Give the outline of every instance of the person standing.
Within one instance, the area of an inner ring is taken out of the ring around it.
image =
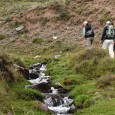
[[[101,40],[102,44],[102,48],[105,49],[109,49],[109,54],[111,58],[114,58],[114,42],[115,36],[115,32],[113,24],[109,21],[107,21],[105,27],[104,27]]]
[[[94,38],[94,31],[91,26],[87,21],[84,21],[83,25],[82,36],[83,36],[87,47],[90,48],[93,42]]]

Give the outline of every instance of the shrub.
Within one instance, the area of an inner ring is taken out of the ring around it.
[[[58,1],[51,3],[49,7],[51,7],[49,8],[56,11],[54,12],[58,13],[58,16],[56,18],[57,20],[61,20],[68,21],[69,20],[71,16],[66,7],[66,4],[62,2],[56,2]]]
[[[76,61],[79,61],[80,63],[80,61],[93,59],[96,58],[94,59],[99,58],[97,59],[102,58],[104,58],[106,56],[106,52],[101,49],[97,48],[93,48],[91,49],[87,49],[79,52],[79,54],[77,54],[75,58],[76,58]]]
[[[108,59],[107,58],[103,59],[102,60],[97,58],[98,59],[86,60],[85,60],[81,62],[78,64],[76,64],[75,69],[77,73],[81,73],[85,75],[85,78],[90,79],[94,78],[99,77],[104,74],[109,73],[107,72],[114,73],[115,72],[114,67],[115,69],[115,63],[114,65],[115,61],[114,60]]]
[[[115,72],[114,67],[115,69],[115,61],[110,58],[109,59],[106,55],[106,52],[97,48],[98,49],[93,48],[88,50],[82,51],[81,51],[78,53],[73,55],[70,62],[70,67],[72,68],[73,66],[73,69],[77,72],[75,73],[80,73],[81,75],[81,73],[86,77],[84,78],[90,79],[94,78],[99,77],[104,74],[109,73],[107,72],[113,73]]]
[[[102,76],[98,79],[97,84],[99,88],[105,88],[107,86],[111,85],[111,83],[115,81],[115,76],[114,76],[110,74],[107,74]]]
[[[15,76],[13,70],[13,68],[12,68],[10,60],[8,56],[4,54],[1,54],[0,57],[0,79],[7,81],[9,84],[9,82],[13,82],[15,80]]]
[[[62,10],[64,11],[61,11],[57,18],[57,20],[61,20],[68,21],[69,20],[71,16],[69,12],[66,10]]]
[[[22,25],[22,22],[14,21],[12,23],[11,21],[11,25],[10,23],[11,27],[15,27],[14,28],[21,26],[19,25]]]
[[[72,85],[76,85],[77,84],[77,80],[74,78],[75,79],[71,78],[65,78],[63,82],[63,83],[65,86]]]
[[[4,36],[1,32],[0,35],[0,40],[6,39],[5,38],[5,34]]]
[[[65,6],[63,6],[65,5],[59,2],[55,1],[56,2],[52,2],[49,7],[51,10],[55,10],[57,14],[58,13],[59,13],[63,11]]]
[[[101,11],[102,16],[101,14],[101,17],[99,21],[100,21],[100,24],[104,24],[106,21],[111,20],[112,22],[113,19],[111,15],[111,12],[104,9]]]
[[[92,99],[88,99],[83,103],[83,107],[86,108],[91,106],[94,105],[95,101]]]
[[[85,16],[86,12],[90,10],[88,9],[89,7],[83,2],[82,2],[78,5],[78,9],[77,7],[76,12],[80,15],[81,15]],[[87,9],[89,10],[84,10]]]
[[[38,37],[36,38],[34,38],[32,42],[37,44],[41,44],[43,41],[43,39]]]
[[[49,20],[49,19],[45,17],[41,17],[40,16],[39,21],[42,26],[45,26],[46,24]]]

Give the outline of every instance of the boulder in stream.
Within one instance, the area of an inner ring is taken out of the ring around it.
[[[51,88],[51,86],[49,84],[45,83],[39,83],[41,84],[33,85],[26,85],[25,88],[30,88],[38,90],[42,92],[43,93],[49,93]]]

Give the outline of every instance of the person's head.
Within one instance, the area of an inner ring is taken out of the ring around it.
[[[111,25],[111,23],[112,22],[108,21],[107,20],[106,25]]]
[[[83,24],[83,26],[86,26],[88,23],[88,21],[84,21]]]

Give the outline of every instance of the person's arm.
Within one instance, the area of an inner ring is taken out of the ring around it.
[[[114,42],[115,40],[115,34],[114,35]],[[115,28],[114,31],[115,32]]]
[[[106,33],[107,27],[105,27],[102,34],[101,41],[105,41],[104,40],[106,36]]]
[[[85,38],[85,28],[83,28],[82,33],[83,38]]]

